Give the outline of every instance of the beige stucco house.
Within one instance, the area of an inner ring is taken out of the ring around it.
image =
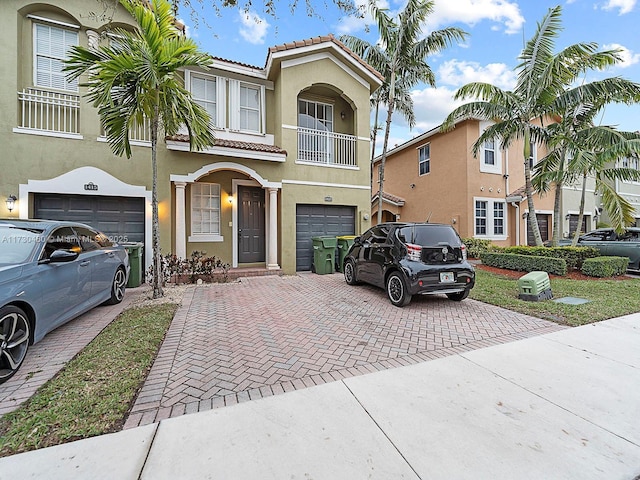
[[[383,191],[383,221],[398,220],[452,224],[463,238],[487,239],[501,246],[534,244],[526,219],[529,214],[524,188],[523,148],[521,142],[514,142],[507,150],[501,149],[498,142],[486,142],[476,158],[472,153],[472,146],[489,123],[475,119],[458,122],[453,130],[446,132],[437,127],[389,151],[385,163],[385,177]],[[553,194],[535,196],[534,205],[543,240],[551,239],[553,222]],[[378,170],[381,158],[374,160],[372,210],[373,223],[377,223],[379,192]],[[534,146],[531,165],[546,153],[542,146]]]
[[[369,96],[381,85],[382,77],[330,34],[270,48],[262,68],[216,57],[212,70],[185,70],[184,81],[196,101],[210,112],[217,143],[204,152],[190,152],[185,134],[161,140],[158,151],[158,181],[161,249],[187,258],[193,250],[205,251],[236,267],[257,267],[289,273],[311,269],[313,235],[359,234],[370,225]],[[84,88],[68,82],[60,68],[69,45],[89,46],[110,41],[106,17],[89,14],[101,10],[103,3],[93,0],[36,1],[30,0],[3,0],[0,4],[0,38],[5,49],[0,75],[4,85],[0,100],[0,142],[3,146],[0,197],[17,196],[12,212],[0,202],[0,217],[71,219],[89,223],[118,240],[144,242],[147,266],[151,257],[151,176],[150,143],[144,128],[130,133],[134,143],[132,159],[114,156],[106,142],[96,110],[83,98]],[[123,9],[113,12],[112,23],[130,27],[131,19]]]

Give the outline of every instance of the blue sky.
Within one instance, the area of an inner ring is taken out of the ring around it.
[[[561,4],[563,29],[556,41],[556,51],[578,42],[596,42],[603,48],[622,48],[624,62],[606,71],[590,73],[586,80],[618,76],[640,83],[640,0],[519,0],[436,0],[434,12],[424,27],[424,32],[451,26],[459,27],[470,34],[466,41],[427,59],[436,76],[436,89],[418,84],[412,92],[417,123],[411,131],[401,117],[394,118],[390,139],[390,147],[404,142],[440,124],[447,114],[457,105],[452,98],[457,88],[471,81],[486,81],[507,89],[513,88],[515,81],[514,68],[525,41],[533,36],[537,24],[550,8]],[[329,33],[354,35],[374,43],[379,35],[369,18],[345,17],[330,0],[310,0],[318,16],[309,18],[301,1],[292,15],[288,1],[276,1],[276,17],[265,13],[262,3],[255,2],[249,11],[239,8],[222,8],[217,11],[211,8],[212,0],[191,0],[192,9],[184,8],[178,14],[188,27],[188,34],[197,41],[203,50],[212,55],[260,67],[264,66],[269,47]],[[615,125],[622,130],[640,130],[640,106],[617,106],[608,106],[599,120],[601,124]],[[405,3],[392,0],[383,0],[377,3],[393,12],[402,8]],[[367,0],[355,0],[365,5]]]

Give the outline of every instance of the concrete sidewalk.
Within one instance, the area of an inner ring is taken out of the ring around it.
[[[0,459],[0,479],[57,478],[154,479],[369,479],[574,479],[633,480],[640,472],[640,314],[636,314],[395,369],[387,370],[197,414],[183,416],[112,434]]]

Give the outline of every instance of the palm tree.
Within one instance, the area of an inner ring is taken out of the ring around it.
[[[610,78],[602,80],[581,84],[560,94],[554,102],[558,122],[548,126],[549,138],[547,144],[549,152],[534,168],[532,181],[535,191],[541,192],[549,190],[550,184],[554,184],[554,223],[552,245],[558,245],[562,228],[561,223],[560,201],[563,187],[567,179],[575,179],[575,173],[567,169],[567,158],[576,158],[580,150],[585,147],[575,144],[582,138],[600,139],[604,141],[614,138],[610,135],[586,135],[584,131],[599,132],[594,126],[594,120],[604,106],[613,102],[634,103],[640,96],[640,85],[620,78]],[[588,60],[593,61],[594,66],[611,61],[618,62],[618,50],[603,52],[598,52],[588,56]],[[594,145],[595,150],[606,149],[607,145]],[[602,129],[599,133],[606,132]]]
[[[386,9],[379,8],[374,2],[370,2],[371,13],[377,25],[380,39],[378,44],[372,44],[354,37],[342,37],[345,44],[358,55],[382,74],[385,79],[385,85],[379,100],[387,106],[387,115],[383,147],[379,171],[378,223],[382,221],[382,202],[384,187],[384,173],[391,122],[394,109],[400,104],[399,100],[405,98],[411,87],[422,81],[435,88],[435,77],[430,67],[426,62],[426,58],[431,54],[437,53],[449,46],[456,40],[461,41],[466,38],[466,33],[458,28],[452,27],[434,31],[421,40],[423,23],[433,11],[434,0],[408,0],[407,4],[394,20],[389,16]]]
[[[199,150],[213,144],[215,140],[209,128],[210,117],[205,110],[193,101],[190,94],[184,87],[179,72],[183,68],[191,66],[206,68],[212,64],[211,57],[198,51],[197,44],[183,35],[176,26],[170,5],[167,0],[151,0],[144,2],[133,0],[119,0],[136,21],[137,27],[133,33],[121,28],[114,29],[116,41],[93,50],[78,46],[72,48],[65,67],[70,78],[77,78],[83,74],[87,74],[87,97],[97,109],[111,149],[117,155],[131,157],[129,130],[135,124],[141,125],[145,118],[150,120],[152,175],[152,236],[153,258],[153,299],[162,296],[160,239],[159,233],[157,183],[157,150],[158,134],[161,127],[167,135],[176,134],[183,125],[188,129],[190,148]]]
[[[525,179],[525,194],[527,198],[529,227],[539,247],[543,244],[535,213],[530,163],[531,143],[546,144],[550,138],[547,123],[566,111],[570,106],[579,104],[578,99],[582,98],[584,103],[597,103],[596,98],[600,92],[598,86],[584,85],[579,88],[567,90],[588,69],[601,69],[614,64],[619,58],[616,51],[598,52],[596,43],[582,43],[571,45],[554,55],[555,39],[561,29],[561,6],[549,10],[537,27],[535,34],[526,44],[519,57],[520,63],[516,66],[517,82],[514,91],[505,91],[490,84],[476,82],[465,85],[456,92],[455,99],[474,98],[478,100],[456,108],[443,123],[443,130],[452,129],[458,120],[466,118],[477,118],[496,122],[485,130],[473,146],[473,155],[477,154],[486,140],[501,139],[501,148],[508,148],[512,142],[519,139],[523,140],[523,159]]]

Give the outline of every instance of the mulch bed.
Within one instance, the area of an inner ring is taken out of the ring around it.
[[[586,276],[578,270],[570,272],[564,276],[560,276],[552,274],[548,275],[551,279],[558,278],[562,279],[583,280],[591,281],[604,280],[613,280],[622,281],[631,280],[631,277],[624,275],[613,277],[604,277],[606,278]],[[516,279],[520,278],[528,272],[501,269],[480,264],[476,264],[475,267],[482,270]]]

